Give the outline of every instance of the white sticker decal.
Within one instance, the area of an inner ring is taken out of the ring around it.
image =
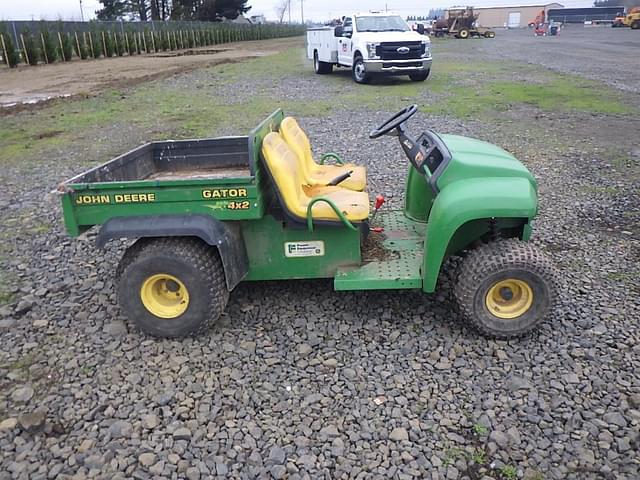
[[[310,241],[308,242],[285,242],[284,245],[285,256],[288,258],[297,257],[305,257],[324,256],[324,241]]]

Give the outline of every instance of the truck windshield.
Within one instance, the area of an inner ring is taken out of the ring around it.
[[[405,21],[399,16],[358,16],[356,19],[356,23],[357,31],[362,32],[372,32],[395,31],[409,31],[410,29]]]

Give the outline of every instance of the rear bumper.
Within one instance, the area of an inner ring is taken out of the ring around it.
[[[431,68],[432,58],[428,58],[407,60],[366,60],[364,61],[366,73],[381,73],[395,75],[401,75],[421,72],[429,70]]]

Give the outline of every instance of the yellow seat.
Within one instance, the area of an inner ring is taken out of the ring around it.
[[[350,221],[359,222],[366,220],[369,215],[369,201],[367,193],[353,191],[336,186],[310,186],[305,184],[297,156],[278,133],[270,132],[262,142],[262,154],[268,169],[274,181],[283,205],[289,213],[303,221],[307,221],[307,210],[310,203],[316,198],[324,198],[333,202],[343,215]],[[314,220],[321,220],[340,221],[339,216],[328,203],[320,201],[312,206],[311,214]]]
[[[341,187],[357,191],[361,191],[365,189],[366,185],[366,171],[365,167],[352,164],[336,165],[320,165],[315,162],[312,155],[311,146],[308,137],[293,117],[285,117],[281,123],[280,128],[280,132],[284,139],[300,160],[304,177],[307,184],[312,185],[326,185],[332,180],[349,171],[352,171],[351,176],[339,184]]]

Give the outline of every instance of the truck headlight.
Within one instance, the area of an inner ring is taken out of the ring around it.
[[[368,54],[368,58],[372,59],[377,57],[376,51],[378,44],[376,43],[367,43],[366,45]]]
[[[422,52],[423,50],[422,57],[424,58],[428,58],[431,56],[430,49],[430,42],[422,42]]]

